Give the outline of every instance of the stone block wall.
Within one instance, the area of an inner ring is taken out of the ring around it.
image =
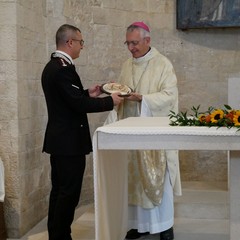
[[[0,59],[0,97],[1,101],[0,114],[0,154],[4,163],[6,180],[6,196],[4,204],[5,214],[5,220],[7,228],[8,237],[16,238],[21,236],[43,218],[46,216],[49,187],[49,164],[45,157],[45,155],[41,153],[43,136],[46,123],[46,110],[40,82],[41,71],[47,59],[47,51],[45,21],[45,16],[46,7],[43,1],[1,1],[0,6],[0,21],[1,37],[0,46],[1,50]]]
[[[240,76],[240,29],[217,29],[181,31],[176,29],[176,1],[171,0],[36,0],[1,0],[0,5],[0,102],[0,155],[4,163],[6,174],[6,199],[4,203],[6,224],[9,237],[14,238],[20,237],[47,214],[48,196],[50,188],[48,155],[41,153],[42,144],[47,118],[45,102],[41,88],[41,71],[48,60],[51,52],[55,50],[55,33],[60,24],[69,23],[78,26],[81,30],[86,43],[79,59],[75,62],[84,86],[87,87],[95,83],[102,83],[112,80],[117,80],[120,72],[121,65],[130,55],[124,44],[126,26],[135,21],[144,21],[151,27],[152,45],[172,61],[178,78],[180,111],[184,111],[201,104],[201,109],[205,110],[210,106],[220,107],[227,102],[227,86],[229,78]],[[180,159],[182,180],[193,181],[227,181],[227,152],[203,151],[180,151]],[[92,154],[88,158],[80,204],[85,204],[93,201]],[[89,114],[92,134],[97,127],[103,124],[108,113]]]

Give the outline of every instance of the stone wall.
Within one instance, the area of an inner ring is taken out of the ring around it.
[[[1,1],[0,6],[0,20],[1,38],[0,45],[1,49],[0,60],[0,97],[1,101],[0,114],[0,154],[4,162],[6,179],[6,198],[4,203],[5,211],[5,218],[9,237],[18,237],[22,235],[46,215],[49,186],[49,165],[41,151],[42,145],[43,134],[46,123],[46,114],[45,105],[40,82],[41,71],[46,61],[46,52],[47,47],[46,43],[45,16],[46,7],[43,1]]]
[[[57,29],[61,24],[68,23],[77,25],[81,30],[86,43],[80,57],[76,62],[77,69],[85,87],[97,82],[102,83],[112,80],[117,80],[121,65],[130,55],[124,44],[126,27],[134,21],[144,21],[151,27],[152,44],[172,61],[178,78],[180,110],[184,111],[200,104],[203,111],[210,106],[220,107],[227,102],[227,83],[229,77],[240,77],[240,29],[217,29],[182,31],[176,29],[176,1],[172,0],[37,0],[2,0],[0,4],[0,27],[1,33],[0,46],[0,155],[5,165],[6,177],[6,199],[4,203],[7,228],[9,237],[16,238],[21,236],[47,214],[48,196],[50,188],[49,173],[49,157],[41,152],[43,136],[47,120],[46,109],[40,82],[42,70],[55,46],[54,36]],[[197,181],[227,181],[227,167],[226,152],[219,153],[214,151],[181,151],[180,156],[182,180]],[[92,154],[88,159],[80,205],[93,201]],[[92,132],[103,123],[107,113],[89,114]]]

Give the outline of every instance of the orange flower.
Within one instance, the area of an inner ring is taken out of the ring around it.
[[[212,122],[211,121],[211,115],[208,114],[208,115],[201,114],[198,118],[199,121],[204,124]]]
[[[233,124],[233,119],[235,111],[231,110],[233,111],[228,112],[225,116],[225,120],[226,124],[231,125]]]
[[[210,123],[211,121],[211,115],[210,114],[206,116],[206,123]]]

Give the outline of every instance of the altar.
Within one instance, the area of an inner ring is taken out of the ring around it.
[[[230,227],[230,240],[239,240],[240,232],[240,135],[240,131],[236,132],[236,128],[228,129],[224,127],[220,128],[212,127],[188,127],[170,126],[168,117],[132,117],[98,128],[95,132],[93,138],[94,176],[95,210],[95,240],[124,240],[128,230],[127,226],[128,218],[127,208],[128,204],[127,199],[127,150],[136,149],[153,150],[157,149],[174,150],[229,150],[229,183],[230,205],[230,217],[229,221]]]

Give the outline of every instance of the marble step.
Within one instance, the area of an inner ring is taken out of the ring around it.
[[[229,240],[229,229],[228,220],[214,220],[208,219],[210,220],[203,219],[175,218],[174,228],[174,232],[175,238],[173,239],[180,240],[204,240],[202,239],[211,240]],[[141,237],[141,240],[159,240],[159,234],[155,234],[153,235],[149,235]]]
[[[203,219],[229,219],[229,198],[227,188],[227,183],[223,182],[217,182],[219,183],[211,182],[182,182],[182,188],[183,192],[182,196],[175,196],[175,218],[180,218]]]
[[[215,240],[229,240],[229,222],[228,220],[220,219],[201,219],[179,218],[175,218],[174,230],[175,234],[175,239],[178,240],[200,240],[204,239]]]

